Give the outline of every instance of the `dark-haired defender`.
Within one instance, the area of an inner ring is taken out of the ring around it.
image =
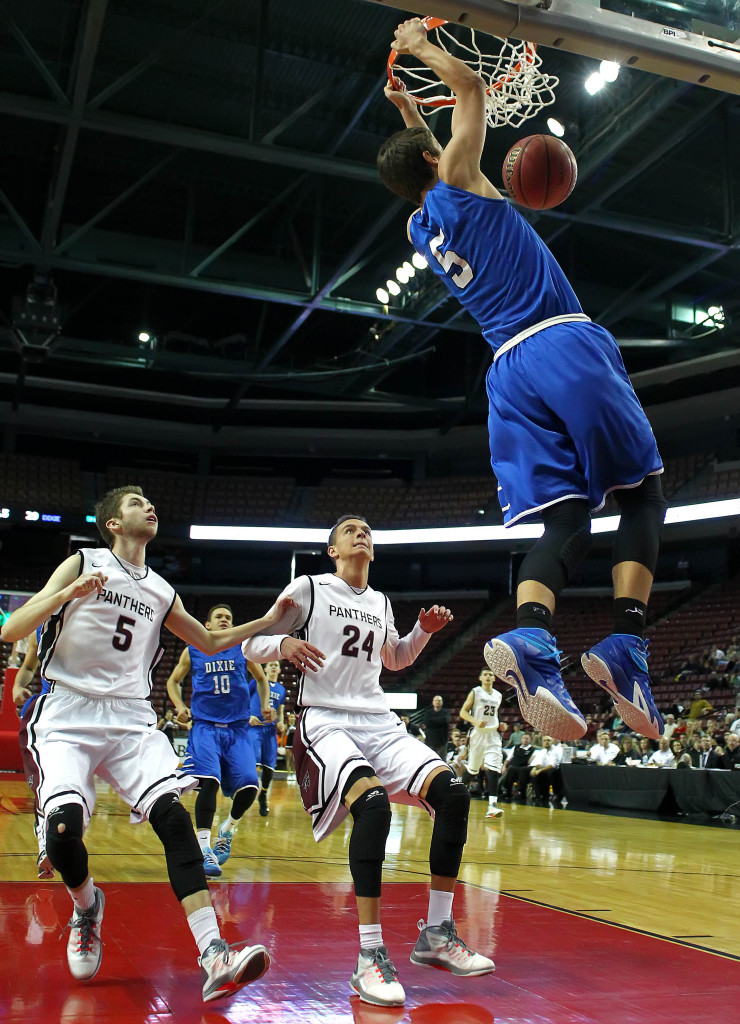
[[[386,89],[408,127],[385,142],[378,156],[379,173],[387,187],[420,207],[408,220],[408,238],[438,276],[478,322],[495,355],[487,376],[491,458],[506,526],[534,518],[544,521],[544,534],[525,557],[518,577],[516,629],[488,642],[483,653],[496,677],[516,688],[523,717],[544,732],[565,740],[583,736],[586,722],[563,685],[551,621],[558,595],[590,547],[590,513],[601,508],[612,491],[622,514],[613,550],[614,632],[582,657],[585,672],[609,693],[623,720],[634,730],[655,738],[664,728],[651,694],[644,629],[666,507],[659,479],[662,466],[653,433],[631,385],[614,338],[586,316],[562,270],[537,234],[482,173],[480,163],[486,132],[484,82],[469,67],[430,42],[419,18],[398,26],[393,48],[412,54],[434,71],[455,95],[451,141],[441,149],[408,95]]]
[[[258,790],[257,770],[249,722],[251,701],[255,697],[266,715],[270,715],[270,696],[266,678],[260,666],[249,663],[243,655],[240,643],[236,643],[214,656],[203,654],[194,644],[185,647],[167,682],[168,694],[176,709],[178,722],[185,724],[193,718],[182,769],[198,779],[198,795],[194,807],[196,834],[202,851],[205,874],[210,877],[218,877],[231,852],[231,846],[237,825],[254,801]],[[211,632],[230,630],[233,625],[233,613],[229,605],[220,602],[209,610],[204,627]],[[232,801],[230,812],[220,827],[217,840],[212,844],[211,833],[216,810],[219,786]],[[182,698],[182,682],[190,671],[192,678],[191,707],[187,707]]]
[[[111,548],[87,548],[66,559],[54,572],[45,587],[11,615],[2,627],[2,640],[16,640],[46,622],[39,653],[42,672],[51,690],[36,701],[28,725],[29,749],[39,773],[38,804],[45,821],[47,854],[74,901],[67,952],[69,971],[78,980],[89,980],[99,971],[102,954],[101,930],[105,898],[88,873],[88,854],[82,838],[95,804],[94,775],[111,785],[130,807],[132,824],[148,820],[164,846],[169,877],[199,949],[204,1002],[226,996],[262,976],[269,966],[269,954],[261,944],[235,951],[222,939],[208,890],[200,851],[189,816],[179,796],[197,782],[178,768],[178,757],[164,734],[156,728],[157,717],[149,701],[153,672],[161,655],[160,632],[163,625],[186,642],[212,654],[240,642],[279,619],[291,605],[283,598],[264,618],[212,634],[187,613],[171,585],[145,565],[146,545],[156,536],[158,525],[154,507],[136,486],[124,486],[108,493],[95,508],[98,529]]]
[[[435,752],[408,735],[399,717],[391,712],[378,680],[383,666],[396,671],[410,665],[428,642],[429,635],[442,629],[452,617],[448,609],[437,606],[420,611],[417,623],[407,637],[399,638],[388,598],[368,586],[368,574],[373,555],[372,531],[361,516],[342,516],[331,530],[327,552],[335,563],[335,572],[297,578],[281,595],[292,599],[293,607],[275,626],[242,645],[246,656],[259,663],[283,657],[301,669],[297,702],[301,712],[293,745],[297,779],[306,811],[312,815],[314,836],[319,841],[334,830],[350,812],[354,821],[349,847],[349,860],[359,915],[360,954],[349,985],[364,1001],[378,1005],[402,1005],[406,997],[383,941],[380,912],[382,866],[391,818],[390,800],[421,806],[435,816],[429,859],[431,875],[428,915],[411,957],[413,963],[442,968],[458,975],[479,975],[495,970],[492,960],[469,950],[457,934],[452,914],[453,894],[467,832],[469,793]]]

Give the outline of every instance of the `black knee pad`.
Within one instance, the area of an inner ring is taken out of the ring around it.
[[[218,780],[210,778],[199,778],[198,793],[194,808],[196,828],[201,829],[210,829],[216,812],[219,784]]]
[[[354,884],[356,896],[374,898],[381,896],[382,866],[385,856],[385,847],[391,821],[391,808],[387,792],[381,785],[375,785],[366,791],[352,803],[350,809],[354,822],[349,847],[349,864]]]
[[[203,866],[203,856],[195,834],[189,814],[174,794],[165,794],[156,801],[149,814],[149,821],[164,847],[169,879],[175,895],[180,902],[188,896],[208,888]]]
[[[254,786],[249,786],[237,791],[234,795],[232,805],[231,816],[234,821],[240,820],[244,814],[255,801],[257,794],[257,788]]]
[[[435,815],[429,859],[431,874],[449,878],[456,878],[458,874],[464,845],[466,841],[470,798],[467,788],[450,772],[443,772],[436,776],[429,786],[425,800],[433,808]]]
[[[82,839],[84,828],[83,807],[76,803],[68,803],[51,808],[46,817],[46,852],[53,866],[59,873],[63,881],[69,888],[76,889],[84,883],[88,873],[88,854]]]
[[[654,575],[657,564],[661,533],[668,505],[663,494],[660,476],[649,476],[638,487],[616,490],[614,495],[620,509],[620,523],[613,547],[612,562],[613,566],[626,561],[634,561],[644,566]]]
[[[499,788],[500,780],[501,776],[499,772],[490,769],[486,769],[486,774],[488,793],[489,796],[497,796]]]
[[[590,530],[590,512],[587,502],[580,500],[564,500],[542,511],[542,517],[545,528],[543,535],[528,553],[523,562],[518,577],[518,582],[535,581],[546,587],[557,597],[578,565],[589,552],[592,542]]]

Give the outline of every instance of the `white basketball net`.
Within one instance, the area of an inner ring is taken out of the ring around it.
[[[475,31],[469,28],[470,42],[459,41],[444,25],[434,29],[438,45],[448,53],[462,60],[486,82],[486,119],[491,127],[506,125],[517,127],[555,101],[553,89],[560,83],[557,77],[544,74],[540,69],[542,61],[534,46],[526,42],[485,35],[486,45],[495,42],[501,45],[499,54],[483,54],[477,44]],[[399,55],[392,67],[392,72],[403,84],[407,93],[422,107],[428,106],[435,107],[454,104],[454,98],[431,69],[421,65],[408,63],[414,58]]]

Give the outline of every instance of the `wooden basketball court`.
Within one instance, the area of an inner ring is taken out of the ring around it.
[[[347,863],[349,825],[316,846],[295,785],[278,777],[273,784],[270,816],[262,819],[252,807],[235,838],[233,855],[211,890],[226,939],[265,942],[274,959],[266,977],[229,1000],[203,1005],[193,940],[169,887],[161,847],[149,826],[130,827],[127,808],[103,785],[87,838],[92,873],[106,893],[103,965],[89,984],[75,982],[67,971],[63,933],[71,903],[60,882],[37,882],[30,794],[24,782],[10,774],[0,784],[0,952],[5,967],[0,976],[0,1021],[39,1024],[55,1021],[202,1024],[234,1022],[411,1022],[415,1024],[627,1024],[634,1022],[684,1024],[714,1021],[719,1008],[735,1007],[740,999],[740,970],[738,833],[734,830],[512,805],[500,820],[485,820],[486,803],[472,801],[469,837],[454,909],[459,929],[471,946],[496,958],[496,974],[467,980],[414,966],[407,961],[427,904],[425,884],[430,823],[422,811],[395,806],[387,850],[384,893],[384,937],[408,995],[405,1009],[374,1008],[350,997],[348,981],[357,953],[356,916]]]

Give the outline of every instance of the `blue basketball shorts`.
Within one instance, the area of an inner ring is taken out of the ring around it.
[[[505,352],[488,370],[486,385],[489,404],[489,438],[492,467],[499,484],[498,494],[506,526],[535,518],[546,507],[568,498],[586,499],[593,512],[602,508],[610,491],[639,485],[646,476],[661,473],[663,468],[653,432],[629,380],[616,341],[604,328],[589,322],[574,322],[548,327]]]
[[[223,725],[208,721],[196,720],[190,731],[183,766],[188,774],[201,778],[214,778],[218,780],[225,795],[230,798],[240,789],[258,786],[254,751],[250,735],[251,727],[244,720]]]
[[[256,763],[264,767],[275,769],[277,758],[277,738],[275,724],[264,725],[251,727],[252,731],[252,739]]]

